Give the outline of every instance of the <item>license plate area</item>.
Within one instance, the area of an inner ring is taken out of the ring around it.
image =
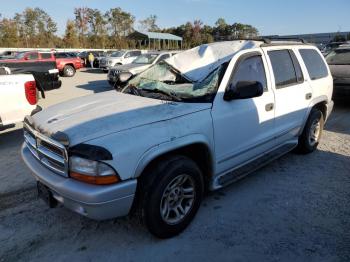
[[[52,193],[49,188],[45,186],[45,185],[38,181],[37,184],[37,186],[38,198],[42,199],[50,208],[53,208],[57,206],[57,200],[53,197]]]

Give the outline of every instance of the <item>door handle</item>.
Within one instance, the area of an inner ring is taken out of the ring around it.
[[[266,104],[265,109],[267,112],[273,110],[274,108],[274,103],[268,103],[270,104]]]
[[[305,97],[307,99],[305,100],[310,100],[312,97],[312,93],[307,93]]]

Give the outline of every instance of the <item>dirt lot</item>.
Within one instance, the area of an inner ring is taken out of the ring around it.
[[[319,150],[311,155],[304,156],[289,154],[253,174],[247,178],[223,190],[213,193],[206,197],[198,214],[191,226],[181,236],[168,240],[159,240],[154,238],[141,226],[136,218],[124,218],[101,222],[96,222],[75,214],[63,208],[49,209],[42,201],[37,199],[34,180],[20,158],[20,146],[23,140],[20,125],[13,129],[0,134],[0,261],[246,261],[350,261],[350,101],[336,104],[335,111],[327,124]],[[65,78],[61,89],[47,93],[47,99],[41,102],[43,107],[78,96],[109,90],[105,75],[97,72],[79,72],[74,78]]]

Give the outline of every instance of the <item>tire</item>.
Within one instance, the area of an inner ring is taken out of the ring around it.
[[[295,152],[303,154],[308,154],[314,152],[317,148],[321,138],[324,125],[324,117],[321,111],[317,109],[312,109],[301,136],[299,138],[298,145]]]
[[[141,210],[142,220],[150,232],[155,236],[159,238],[169,238],[178,235],[188,226],[195,216],[200,206],[202,200],[204,188],[203,178],[200,170],[196,164],[189,158],[181,156],[174,156],[165,159],[154,167],[146,176],[146,180],[144,184],[149,184],[143,189],[142,195]],[[174,186],[173,190],[170,186]]]
[[[69,65],[66,65],[63,70],[63,75],[66,77],[72,77],[75,75],[75,71],[76,72],[74,67]]]

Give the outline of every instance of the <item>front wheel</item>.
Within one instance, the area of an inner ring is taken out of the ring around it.
[[[198,210],[202,199],[204,186],[201,171],[193,161],[186,157],[179,156],[169,158],[161,162],[147,177],[149,178],[153,177],[151,185],[146,188],[144,194],[142,208],[142,217],[147,227],[152,234],[160,238],[169,238],[179,234],[190,224]]]
[[[63,70],[63,75],[66,77],[73,77],[75,75],[75,71],[74,67],[70,66],[71,65],[66,65]]]
[[[324,125],[324,119],[323,115],[321,111],[317,109],[312,109],[308,119],[304,128],[303,132],[299,138],[298,145],[296,149],[297,153],[307,154],[312,152],[316,150],[320,141]]]

